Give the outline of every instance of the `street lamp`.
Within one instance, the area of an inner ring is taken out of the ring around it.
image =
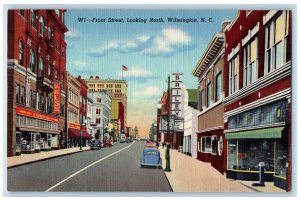
[[[86,125],[87,121],[88,120],[85,120],[83,125],[82,123],[80,126],[80,150],[82,150],[82,127]]]

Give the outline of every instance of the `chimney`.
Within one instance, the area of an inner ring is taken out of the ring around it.
[[[91,74],[90,79],[93,79],[93,76]]]

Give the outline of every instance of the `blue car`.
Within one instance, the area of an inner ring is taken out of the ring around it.
[[[143,151],[142,158],[141,156],[140,163],[141,167],[146,167],[144,166],[151,167],[161,167],[162,165],[162,160],[160,156],[160,151],[156,148],[145,148]]]

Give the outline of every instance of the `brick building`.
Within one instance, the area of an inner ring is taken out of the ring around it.
[[[291,16],[290,11],[259,11],[250,10],[246,11],[239,11],[235,19],[227,28],[225,32],[226,43],[225,47],[224,80],[225,87],[224,112],[224,121],[225,137],[227,140],[227,178],[246,180],[258,180],[258,166],[260,162],[264,162],[265,168],[265,176],[267,181],[274,181],[274,185],[290,191],[291,167],[291,50]]]
[[[224,52],[225,42],[224,29],[230,23],[226,20],[222,25],[221,31],[214,36],[213,36],[204,53],[193,71],[194,76],[198,77],[198,94],[199,100],[198,109],[200,113],[198,115],[198,130],[197,159],[206,162],[208,162],[221,173],[223,174],[226,167],[226,150],[223,149],[224,145],[226,146],[225,138],[223,133],[224,125],[224,107],[223,103],[224,93],[223,82],[224,78]]]
[[[22,152],[30,153],[42,150],[48,150],[60,148],[63,143],[64,127],[64,123],[66,80],[66,45],[64,33],[68,30],[64,23],[64,18],[65,10],[8,10],[8,51],[7,56],[8,62],[7,66],[8,90],[8,103],[7,107],[8,111],[7,118],[7,156],[14,156]]]

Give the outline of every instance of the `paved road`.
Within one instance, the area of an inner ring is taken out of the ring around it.
[[[38,162],[8,169],[7,177],[8,181],[7,187],[9,191],[61,191],[68,192],[73,191],[92,192],[168,192],[172,191],[162,169],[158,169],[140,168],[139,162],[142,151],[145,146],[145,142],[136,142],[132,144],[123,143],[117,144],[110,148],[103,148],[102,150],[88,151],[78,153]]]

